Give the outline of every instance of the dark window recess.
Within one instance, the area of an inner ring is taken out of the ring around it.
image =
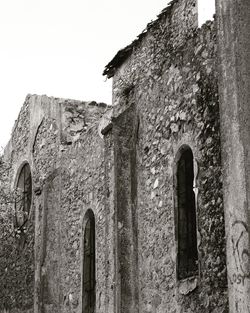
[[[95,221],[94,217],[93,212],[89,210],[86,214],[88,214],[84,234],[84,250],[83,273],[83,313],[94,313],[95,311],[96,294],[95,287],[96,283],[95,276]]]
[[[193,189],[194,174],[193,165],[193,156],[192,152],[190,148],[184,150],[178,162],[177,173],[177,188],[178,210],[178,265],[177,269],[178,275],[178,279],[182,279],[193,276],[198,274],[198,260],[197,241],[196,222],[196,218],[195,195]]]
[[[16,226],[20,228],[24,227],[24,226],[28,220],[30,211],[32,195],[32,181],[30,168],[29,164],[26,163],[22,168],[18,178],[16,190],[15,211],[16,222]]]

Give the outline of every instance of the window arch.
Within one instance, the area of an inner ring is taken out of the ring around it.
[[[82,291],[83,289],[82,298],[82,313],[95,313],[96,292],[95,288],[96,284],[95,261],[95,218],[92,210],[88,210],[85,215],[84,222],[85,220],[84,227],[83,250],[83,280]]]
[[[185,146],[180,149],[177,162],[176,181],[177,212],[177,275],[178,279],[182,279],[193,276],[198,274],[198,259],[197,240],[196,217],[196,203],[194,189],[194,166],[192,150],[187,146]]]
[[[19,228],[23,228],[27,221],[28,221],[30,212],[32,196],[32,180],[30,167],[28,163],[25,163],[21,169],[17,182],[16,187],[15,211],[16,223]]]

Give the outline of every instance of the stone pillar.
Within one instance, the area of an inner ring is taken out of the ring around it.
[[[249,247],[250,243],[249,239],[250,223],[250,0],[217,0],[216,4],[218,28],[218,62],[220,75],[219,79],[220,99],[221,132],[222,150],[224,201],[226,228],[227,244],[227,258],[229,289],[229,298],[230,312],[245,313],[250,312],[250,286]]]
[[[133,105],[113,120],[114,148],[114,159],[115,165],[114,172],[115,178],[114,197],[115,217],[114,215],[115,227],[115,263],[116,301],[116,313],[136,313],[139,311],[138,296],[138,267],[137,220],[137,177],[136,154],[136,114]]]

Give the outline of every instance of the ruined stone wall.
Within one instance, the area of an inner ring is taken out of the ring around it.
[[[112,287],[114,268],[114,258],[112,254],[112,242],[113,238],[112,221],[109,212],[111,207],[106,202],[108,193],[106,176],[109,165],[104,163],[104,141],[98,134],[98,125],[96,122],[88,131],[86,135],[82,137],[67,151],[63,152],[62,158],[61,183],[62,192],[60,201],[61,237],[62,244],[61,249],[62,261],[61,270],[62,274],[61,279],[61,290],[64,296],[64,302],[60,312],[82,312],[82,277],[83,255],[83,220],[86,212],[89,208],[94,212],[96,229],[96,312],[110,312],[114,309],[112,304],[113,294]]]
[[[115,118],[127,112],[133,108],[134,114],[132,118],[138,126],[133,128],[135,144],[129,147],[136,149],[137,201],[134,210],[128,202],[127,209],[131,208],[138,224],[138,260],[134,259],[127,271],[138,271],[139,285],[138,303],[140,312],[227,312],[227,286],[221,168],[220,149],[219,113],[215,26],[212,22],[208,22],[201,29],[197,29],[197,14],[196,1],[175,1],[169,9],[154,23],[148,29],[147,34],[134,45],[132,53],[116,70],[113,83],[114,111]],[[199,263],[199,276],[180,281],[176,278],[176,210],[174,200],[174,172],[176,156],[179,148],[185,144],[191,147],[198,170],[197,181],[198,186],[197,223]],[[129,229],[121,229],[125,218],[121,216],[117,223],[117,230],[127,234]],[[121,298],[131,302],[133,298],[121,289]],[[129,189],[132,185],[132,172],[128,170],[124,177],[130,181]],[[113,133],[119,126],[119,122],[114,122]],[[124,134],[117,134],[122,142]],[[115,174],[121,173],[118,168]]]
[[[16,216],[15,203],[13,191],[16,185],[17,181],[16,177],[20,172],[18,167],[21,167],[27,159],[27,152],[29,144],[30,114],[28,97],[20,112],[17,120],[14,124],[12,141],[9,145],[9,151],[8,155],[3,156],[3,162],[0,166],[1,170],[1,183],[5,186],[1,186],[0,201],[0,214],[1,218],[0,233],[0,239],[1,243],[0,252],[0,275],[1,279],[0,298],[0,312],[18,312],[33,312],[34,278],[34,210],[31,210],[29,220],[24,229],[19,228],[15,220]],[[12,166],[14,163],[18,163],[17,167]],[[2,173],[6,174],[6,177],[3,177]]]
[[[94,212],[96,228],[96,313],[164,312],[195,313],[202,312],[227,313],[227,287],[220,150],[219,113],[215,26],[211,21],[197,30],[197,5],[195,0],[175,0],[133,45],[128,56],[116,69],[113,88],[114,106],[111,119],[99,121],[106,111],[105,104],[90,103],[40,96],[28,96],[21,111],[5,154],[11,165],[9,187],[13,190],[21,167],[26,161],[30,164],[33,184],[32,207],[24,249],[20,249],[20,242],[13,231],[13,204],[7,211],[1,206],[2,225],[0,234],[12,232],[12,236],[1,249],[0,260],[1,283],[6,287],[0,288],[1,312],[6,309],[11,313],[32,312],[47,313],[58,312],[77,313],[82,312],[83,226],[85,213],[90,209]],[[179,281],[176,274],[176,193],[174,182],[177,153],[184,144],[190,146],[193,152],[197,178],[197,225],[199,264],[199,275]]]
[[[111,240],[111,230],[106,224],[108,218],[105,214],[106,205],[104,199],[106,192],[104,153],[104,142],[98,130],[98,121],[106,110],[106,105],[102,103],[68,100],[35,95],[27,97],[15,126],[10,142],[6,148],[5,157],[10,163],[10,181],[5,183],[13,190],[22,165],[27,161],[31,168],[33,188],[32,193],[32,207],[24,249],[20,249],[19,242],[14,235],[3,250],[0,259],[1,283],[5,287],[0,290],[1,310],[6,309],[10,312],[81,312],[83,246],[83,217],[88,208],[92,209],[95,215],[96,222],[97,298],[97,308],[103,307],[106,297],[107,271],[111,272],[113,267],[111,255],[108,269],[104,260],[109,252],[103,247],[111,247],[106,241]],[[13,220],[14,209],[12,204],[8,215],[0,213],[4,223],[0,226],[9,227],[13,230]],[[16,254],[17,260],[7,251],[10,247]],[[1,212],[5,209],[1,205]]]
[[[105,226],[106,218],[104,212],[105,181],[104,176],[104,144],[98,132],[97,122],[106,109],[104,104],[64,101],[60,107],[60,122],[51,120],[47,117],[41,125],[37,134],[34,151],[37,151],[36,162],[40,169],[40,177],[44,176],[44,170],[47,174],[42,187],[43,191],[39,197],[41,202],[37,205],[43,209],[36,225],[40,225],[41,231],[37,236],[41,243],[35,247],[41,250],[37,259],[40,269],[37,299],[41,299],[38,305],[41,312],[81,312],[82,300],[82,275],[83,253],[83,219],[86,212],[89,208],[94,212],[96,224],[96,261],[97,267],[96,272],[97,287],[96,285],[97,305],[99,309],[105,296],[104,284],[106,275],[105,268],[105,241]],[[46,143],[43,148],[44,139]]]

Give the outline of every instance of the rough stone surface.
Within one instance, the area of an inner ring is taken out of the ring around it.
[[[10,142],[6,148],[4,157],[10,164],[9,174],[4,183],[7,189],[14,190],[19,172],[24,163],[28,162],[31,168],[33,186],[32,207],[24,249],[20,249],[20,239],[12,235],[0,249],[0,266],[1,282],[6,288],[0,288],[0,312],[19,313],[25,312],[44,313],[82,313],[82,289],[84,216],[89,208],[94,212],[96,229],[96,313],[166,313],[228,313],[226,248],[222,188],[220,126],[218,89],[216,28],[213,22],[206,23],[201,29],[197,29],[197,5],[195,0],[176,0],[159,15],[158,20],[149,24],[146,32],[131,46],[117,55],[105,69],[107,75],[113,78],[113,109],[102,103],[86,102],[32,95],[28,95],[13,130]],[[193,151],[194,161],[199,274],[184,280],[177,280],[176,173],[176,162],[180,148],[187,144]],[[13,227],[13,206],[1,203],[1,242]],[[6,270],[6,263],[13,267]],[[16,257],[12,258],[12,250]]]
[[[29,222],[25,245],[20,250],[20,241],[14,232],[12,223],[13,213],[12,206],[5,214],[6,206],[1,202],[1,228],[7,232],[1,232],[1,241],[10,233],[10,239],[1,247],[0,266],[2,287],[0,291],[0,310],[7,309],[11,312],[68,312],[79,312],[81,304],[81,271],[82,257],[81,253],[82,245],[82,220],[87,209],[91,208],[96,216],[97,250],[97,282],[105,281],[107,269],[103,269],[105,254],[102,247],[109,246],[107,236],[109,229],[105,228],[106,216],[104,211],[105,195],[106,191],[105,186],[104,143],[98,132],[98,121],[106,110],[106,104],[93,102],[84,102],[54,98],[44,96],[28,95],[14,128],[11,140],[5,150],[5,157],[10,163],[10,181],[4,183],[14,189],[19,172],[25,161],[31,165],[33,186],[32,211]],[[105,290],[105,284],[97,283],[97,301],[103,301]]]
[[[134,119],[138,121],[138,128],[134,137],[136,149],[137,197],[136,212],[138,228],[138,259],[128,265],[127,272],[131,265],[138,274],[139,280],[139,291],[138,304],[140,312],[227,312],[227,285],[223,201],[220,150],[220,130],[216,55],[217,50],[215,25],[210,21],[200,29],[196,29],[196,1],[176,1],[168,12],[164,15],[149,29],[144,37],[134,48],[130,56],[115,70],[113,88],[114,116],[120,116],[133,107]],[[197,184],[197,221],[199,244],[199,274],[195,281],[178,281],[176,277],[176,242],[174,194],[173,189],[175,158],[180,147],[185,144],[191,147],[198,167]],[[126,300],[128,305],[135,300],[127,297],[128,289],[120,289],[121,303]],[[127,170],[126,178],[131,179],[131,171]],[[115,126],[120,127],[120,122],[114,122]],[[128,280],[125,275],[120,280]],[[132,312],[129,308],[123,312]],[[127,211],[131,204],[127,203]],[[124,170],[124,160],[121,166]],[[121,226],[124,220],[119,220]],[[134,286],[130,286],[131,293]],[[121,245],[126,245],[121,241]]]
[[[0,229],[0,238],[1,242],[0,249],[0,275],[1,279],[0,298],[0,312],[5,309],[15,313],[17,308],[19,312],[33,312],[34,276],[34,209],[31,210],[28,223],[25,225],[25,229],[20,229],[15,222],[15,211],[12,197],[3,197],[3,188],[6,187],[5,194],[10,194],[11,189],[16,183],[15,175],[16,173],[13,164],[17,162],[20,164],[20,157],[24,155],[29,143],[29,126],[30,128],[29,102],[25,101],[13,129],[13,148],[4,167],[1,163],[1,184],[6,185],[1,187],[1,197],[0,214],[1,218]],[[6,179],[3,179],[2,173],[6,174]],[[22,160],[25,161],[26,157]]]

